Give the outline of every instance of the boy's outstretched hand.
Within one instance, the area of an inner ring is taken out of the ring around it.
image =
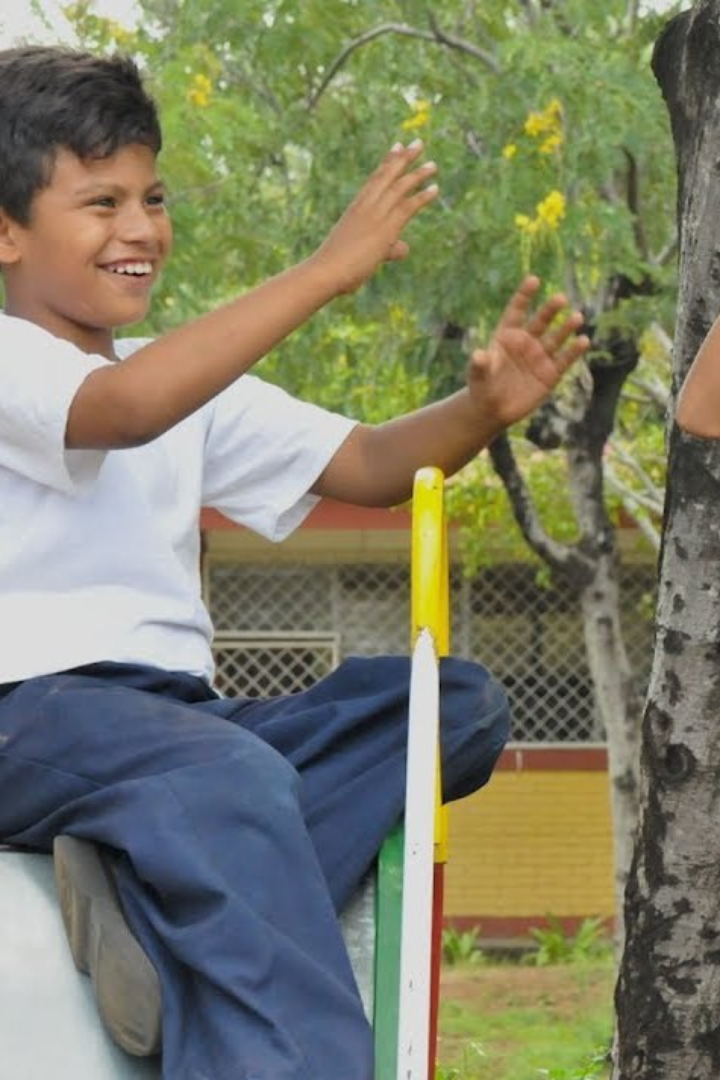
[[[427,162],[415,169],[411,168],[423,150],[423,143],[418,140],[407,147],[397,143],[373,173],[312,258],[317,266],[321,266],[335,293],[350,293],[359,288],[383,262],[401,259],[408,254],[409,246],[401,237],[404,227],[419,211],[435,199],[439,191],[436,184],[420,188],[436,171],[435,162]]]
[[[345,441],[312,488],[316,494],[366,505],[392,505],[409,497],[415,472],[423,465],[438,465],[449,477],[495,439],[509,425],[529,414],[551,393],[565,371],[590,346],[587,336],[576,336],[583,320],[579,312],[558,318],[567,301],[559,293],[532,311],[532,302],[540,286],[539,278],[527,277],[513,295],[487,347],[475,351],[468,364],[466,386],[442,400],[377,425],[359,425]]]
[[[583,316],[575,311],[564,319],[555,321],[567,302],[562,294],[555,294],[534,312],[531,305],[541,283],[537,277],[529,276],[522,283],[509,302],[488,345],[473,352],[467,368],[467,384],[472,400],[482,413],[493,415],[498,426],[504,428],[532,412],[552,391],[564,373],[589,347],[589,338],[576,335],[583,322]]]

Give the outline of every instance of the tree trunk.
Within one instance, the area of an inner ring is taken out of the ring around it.
[[[586,651],[597,707],[605,732],[608,753],[609,797],[613,830],[613,861],[616,917],[615,936],[618,955],[624,944],[623,899],[634,846],[638,806],[638,785],[639,703],[625,645],[620,616],[620,601],[617,576],[619,562],[614,528],[607,512],[604,495],[603,456],[608,437],[613,428],[619,396],[626,379],[637,363],[637,345],[616,337],[607,342],[607,354],[613,357],[611,364],[600,362],[591,368],[593,388],[582,417],[567,448],[570,492],[582,538],[580,544],[592,569],[589,580],[579,589]]]
[[[604,553],[598,560],[593,581],[582,590],[580,598],[587,656],[598,710],[606,735],[610,786],[609,791],[614,843],[614,880],[617,916],[623,912],[623,898],[632,858],[638,806],[638,717],[634,679],[626,652],[620,620],[619,594],[614,556]],[[623,945],[622,918],[616,919],[616,943],[619,951]]]
[[[720,1072],[720,854],[720,441],[689,438],[674,429],[671,436],[654,662],[643,721],[641,756],[641,805],[638,839],[625,900],[626,944],[616,993],[617,1031],[613,1077],[617,1080],[717,1080]],[[669,108],[679,165],[680,287],[675,346],[674,389],[680,384],[720,304],[720,188],[716,182],[720,157],[720,0],[705,0],[671,22],[655,46],[654,68]]]
[[[575,545],[562,545],[546,535],[515,459],[507,435],[500,436],[490,447],[491,460],[508,493],[516,520],[529,546],[558,574],[569,578],[578,596],[582,614],[586,652],[596,705],[607,739],[610,786],[609,797],[613,824],[614,878],[616,901],[616,941],[619,949],[623,944],[622,899],[628,874],[635,835],[638,796],[637,757],[639,711],[634,679],[626,652],[620,618],[615,532],[606,510],[603,493],[603,449],[613,424],[618,397],[628,372],[634,367],[636,355],[593,371],[593,389],[564,438],[568,460],[570,491],[581,540]],[[554,410],[545,408],[535,415],[528,430],[533,442],[544,450],[563,441],[562,433],[553,426],[561,420]]]

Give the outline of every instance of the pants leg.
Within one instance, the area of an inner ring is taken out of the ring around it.
[[[163,1076],[168,1080],[332,1080],[371,1080],[372,1043],[327,888],[302,816],[296,770],[271,747],[243,728],[165,697],[70,674],[28,681],[0,702],[0,837],[47,850],[58,832],[105,843],[125,854],[118,866],[121,892],[131,923],[161,975],[164,1002]]]
[[[296,768],[300,776],[303,811],[337,910],[342,910],[376,856],[384,838],[401,817],[404,805],[410,661],[405,656],[346,659],[334,672],[304,693],[257,702],[216,700],[200,707],[233,720],[274,746]],[[509,733],[509,709],[506,694],[499,683],[484,666],[455,658],[441,660],[441,713],[440,722],[444,799],[453,800],[471,793],[486,784]]]
[[[198,680],[112,665],[102,675],[78,674],[31,680],[0,701],[0,838],[47,849],[61,831],[104,843],[124,853],[118,867],[122,897],[134,929],[159,971],[164,997],[163,1075],[169,1080],[371,1080],[372,1046],[335,915],[352,893],[403,807],[409,664],[404,657],[349,661],[306,693],[263,702],[220,700],[198,690]],[[507,735],[508,713],[504,692],[484,668],[450,659],[442,663],[441,720],[445,797],[460,797],[487,781]]]

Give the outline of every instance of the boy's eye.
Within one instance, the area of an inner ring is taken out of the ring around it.
[[[147,203],[152,206],[160,206],[164,205],[165,201],[165,193],[160,192],[147,196]]]
[[[110,196],[101,196],[92,200],[91,205],[109,208],[114,208],[116,205],[116,200]]]

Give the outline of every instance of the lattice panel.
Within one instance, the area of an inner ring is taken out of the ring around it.
[[[209,604],[219,635],[215,646],[219,688],[227,694],[285,694],[304,687],[328,672],[341,656],[408,652],[410,575],[405,565],[384,564],[260,566],[237,563],[211,563],[209,567]],[[536,567],[525,564],[510,564],[486,568],[470,582],[454,567],[451,576],[452,637],[454,653],[482,661],[504,682],[513,703],[513,740],[536,742],[596,741],[602,739],[585,654],[582,623],[577,600],[569,585],[546,588],[538,583]],[[652,608],[654,596],[654,573],[650,567],[625,568],[621,581],[622,611],[628,654],[637,674],[639,695],[644,692],[652,658]],[[278,634],[301,631],[307,636],[335,635],[339,645],[332,661],[327,647],[294,644],[292,648],[226,644],[227,635]]]
[[[336,568],[339,583],[338,598],[338,612],[342,623],[337,628],[341,635],[343,655],[356,655],[407,654],[410,629],[410,588],[409,571],[404,567],[393,565],[359,564]]]
[[[232,563],[213,563],[210,572],[210,591],[213,619],[216,631],[232,633],[244,632],[277,634],[284,631],[318,633],[322,631],[333,632],[333,587],[336,582],[335,568],[296,566],[254,566]]]
[[[223,695],[229,697],[266,697],[293,693],[307,689],[335,668],[339,659],[336,639],[262,640],[257,641],[227,638],[220,635],[215,640],[214,651],[217,667],[214,687]]]

